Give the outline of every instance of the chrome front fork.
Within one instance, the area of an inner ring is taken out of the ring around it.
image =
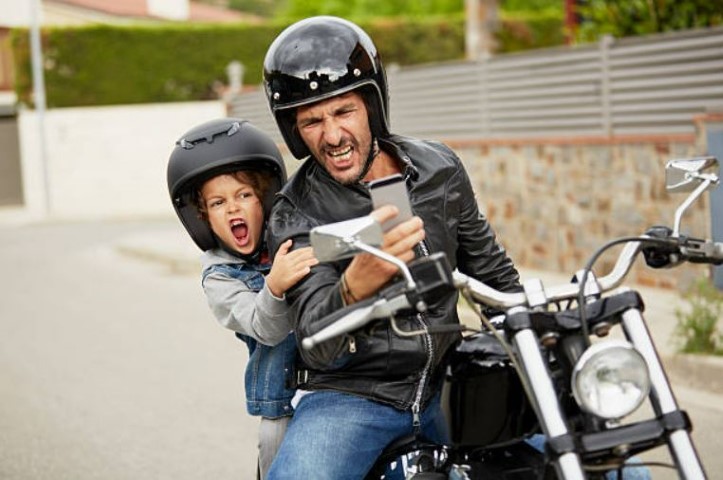
[[[520,330],[514,334],[513,343],[519,359],[523,373],[532,391],[543,433],[549,438],[567,435],[569,431],[559,404],[547,365],[542,355],[539,341],[533,331],[528,328]],[[657,416],[680,411],[640,310],[630,309],[623,314],[623,327],[627,338],[643,356],[648,366],[651,382],[651,390],[650,399],[653,408]],[[668,433],[668,447],[682,478],[692,480],[704,480],[706,476],[689,434],[685,429],[681,428]],[[560,478],[568,480],[585,478],[579,455],[571,451],[560,456],[554,464]]]
[[[651,389],[650,398],[653,409],[658,416],[678,411],[679,409],[668,380],[642,315],[638,309],[630,309],[623,314],[623,327],[627,338],[643,356],[648,366],[651,382]],[[706,479],[703,468],[689,434],[685,429],[677,429],[668,434],[668,448],[682,478],[687,479]]]
[[[540,345],[536,336],[531,329],[524,329],[517,332],[513,338],[513,343],[518,354],[523,372],[531,389],[541,426],[545,435],[549,438],[565,435],[569,433],[567,426],[560,407],[550,375],[540,349]],[[579,456],[573,452],[567,452],[558,457],[554,464],[559,478],[567,480],[581,480],[585,479]]]

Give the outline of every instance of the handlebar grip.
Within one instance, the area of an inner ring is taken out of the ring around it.
[[[705,240],[683,236],[679,237],[672,237],[672,231],[668,227],[658,226],[648,230],[645,234],[658,241],[654,243],[650,242],[641,248],[647,265],[653,268],[666,268],[673,267],[684,261],[692,263],[719,265],[723,263],[723,243],[719,242],[715,243],[709,240]]]
[[[714,245],[714,259],[719,263],[714,264],[719,265],[723,264],[723,242],[715,242]]]
[[[688,262],[693,263],[719,265],[723,264],[723,243],[690,238],[686,240],[681,248],[681,252],[683,256]]]
[[[461,324],[447,324],[445,325],[439,325],[429,326],[427,330],[428,333],[433,334],[456,333],[466,331],[468,328]]]

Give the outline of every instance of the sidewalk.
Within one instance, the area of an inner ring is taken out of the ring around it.
[[[639,291],[645,303],[645,318],[659,354],[672,381],[694,388],[716,393],[723,394],[723,357],[688,355],[676,354],[674,345],[671,339],[677,320],[675,314],[676,309],[685,310],[685,303],[677,292],[667,290],[628,284],[627,286]],[[181,224],[174,227],[165,226],[161,229],[119,239],[115,246],[120,253],[136,258],[165,265],[175,273],[191,274],[200,273],[199,258],[200,251],[190,240],[183,230]],[[539,278],[546,287],[569,282],[570,276],[559,273],[520,269],[522,280]]]

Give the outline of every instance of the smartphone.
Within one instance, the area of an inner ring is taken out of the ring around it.
[[[382,224],[382,230],[386,232],[398,224],[411,218],[412,214],[409,198],[404,179],[401,174],[394,174],[394,175],[371,181],[369,185],[373,206],[376,209],[384,205],[392,204],[398,208],[399,214],[395,217],[387,221]]]

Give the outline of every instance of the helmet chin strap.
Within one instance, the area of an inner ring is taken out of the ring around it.
[[[380,151],[376,137],[372,140],[372,144],[367,158],[360,173],[356,179],[351,183],[361,183],[364,178],[367,174],[374,160],[378,155]]]

